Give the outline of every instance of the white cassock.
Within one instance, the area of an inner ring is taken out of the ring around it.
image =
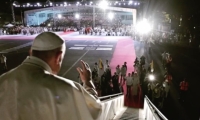
[[[0,76],[0,120],[93,120],[97,119],[101,112],[102,108],[100,101],[93,96],[88,92],[79,84],[70,80],[51,74],[51,68],[45,62],[38,58],[30,56],[23,63],[16,68]]]
[[[137,95],[138,91],[139,79],[138,75],[134,75],[133,80],[132,91],[132,95]]]

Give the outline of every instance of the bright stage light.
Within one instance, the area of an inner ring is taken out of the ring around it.
[[[148,22],[145,18],[144,20],[140,22],[136,25],[136,29],[139,33],[144,34],[145,34],[149,33],[152,29],[151,24],[150,26],[150,22],[149,24]]]
[[[114,17],[114,14],[110,12],[109,14],[108,12],[108,17],[111,21]]]
[[[80,15],[79,14],[75,14],[75,18],[78,19],[80,18]]]
[[[58,14],[58,17],[59,19],[63,17],[62,16],[61,14]]]
[[[104,0],[103,0],[99,3],[99,7],[103,8],[101,9],[106,9],[108,6],[108,2]]]
[[[149,80],[151,81],[155,80],[155,76],[151,74],[150,76],[149,74]]]

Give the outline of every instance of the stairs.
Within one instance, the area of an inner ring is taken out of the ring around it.
[[[131,108],[123,107],[112,120],[145,120],[144,110],[142,109]]]

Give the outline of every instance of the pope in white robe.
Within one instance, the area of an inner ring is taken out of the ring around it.
[[[82,68],[77,68],[77,69],[84,84],[84,87],[77,83],[68,79],[63,78],[56,75],[60,69],[61,65],[65,52],[65,41],[54,33],[48,32],[44,32],[36,37],[31,48],[31,55],[26,58],[22,64],[8,72],[0,76],[0,120],[96,120],[101,112],[102,108],[101,104],[97,97],[97,94],[92,83],[91,76],[91,71],[87,63],[81,60]]]

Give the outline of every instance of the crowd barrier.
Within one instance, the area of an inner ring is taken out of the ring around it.
[[[102,104],[102,112],[98,120],[112,120],[115,116],[117,113],[118,112],[122,109],[120,108],[123,108],[124,104],[124,96],[121,92],[120,94],[116,94],[103,97],[100,97],[100,101],[101,100],[103,99]]]
[[[149,99],[146,95],[145,97],[144,104],[144,110],[145,120],[168,120],[157,108]]]

